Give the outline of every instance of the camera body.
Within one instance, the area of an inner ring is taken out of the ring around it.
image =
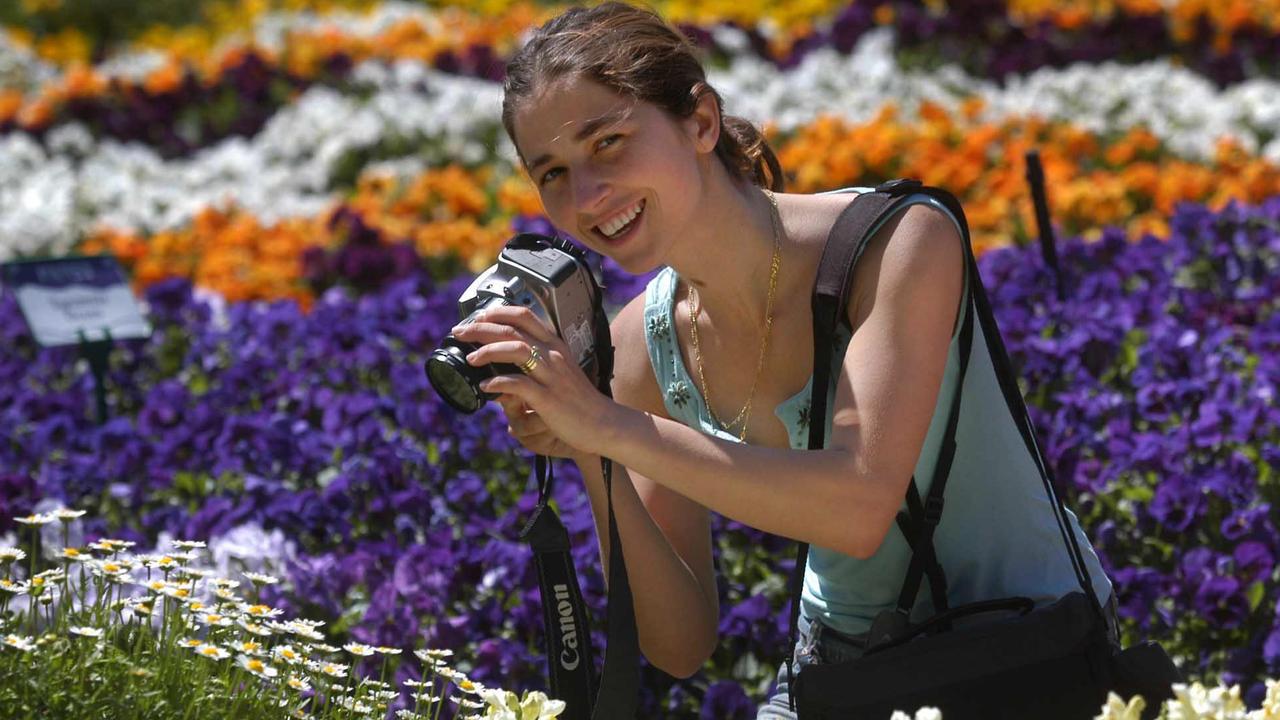
[[[565,342],[571,355],[596,386],[600,384],[602,368],[600,347],[610,348],[600,286],[586,261],[585,252],[565,241],[534,233],[520,233],[509,240],[500,253],[496,263],[478,275],[458,300],[461,325],[472,324],[479,312],[492,307],[507,305],[527,307]],[[520,373],[518,366],[506,362],[472,367],[464,358],[480,345],[459,340],[451,333],[427,359],[425,369],[433,388],[453,408],[465,413],[473,413],[497,395],[479,390],[478,383],[491,376]]]

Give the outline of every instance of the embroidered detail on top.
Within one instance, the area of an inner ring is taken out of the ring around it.
[[[667,389],[667,393],[672,403],[679,407],[683,408],[689,401],[691,397],[689,388],[682,380],[677,380],[670,383]]]
[[[647,328],[649,333],[656,338],[664,341],[669,337],[670,327],[667,317],[664,315],[652,315],[647,320]]]
[[[811,402],[807,400],[804,405],[799,408],[798,415],[798,421],[799,427],[803,429],[808,427],[810,418]]]

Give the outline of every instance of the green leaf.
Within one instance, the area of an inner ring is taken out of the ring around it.
[[[1266,593],[1265,585],[1261,582],[1255,582],[1249,586],[1246,592],[1246,596],[1248,600],[1251,611],[1256,611],[1264,601]]]

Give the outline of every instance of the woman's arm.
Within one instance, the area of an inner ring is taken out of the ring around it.
[[[614,462],[612,471],[613,503],[632,593],[641,649],[651,664],[676,677],[686,677],[696,672],[712,654],[718,642],[719,605],[712,555],[709,514],[705,507]],[[622,309],[610,325],[616,351],[612,390],[617,403],[661,415],[665,409],[644,345],[643,294]],[[606,582],[610,556],[607,505],[599,455],[590,454],[574,457],[582,474],[593,512]]]
[[[675,677],[689,677],[702,667],[718,643],[719,607],[713,568],[709,522],[705,508],[615,463],[612,470],[613,503],[634,605],[640,648],[650,663]],[[607,578],[610,552],[606,501],[599,456],[584,456],[575,460],[582,472],[595,519],[603,567]]]
[[[916,204],[885,225],[870,242],[858,266],[855,287],[863,289],[862,297],[850,302],[850,322],[855,331],[840,369],[829,442],[825,450],[801,451],[740,444],[715,438],[671,420],[617,405],[601,427],[600,452],[677,493],[749,526],[863,558],[873,555],[891,527],[920,454],[937,401],[951,338],[960,307],[965,257],[961,239],[949,217],[931,207]]]

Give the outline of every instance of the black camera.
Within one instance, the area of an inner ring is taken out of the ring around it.
[[[482,272],[463,293],[458,302],[462,326],[474,322],[476,315],[485,309],[505,305],[526,306],[564,340],[571,354],[594,384],[600,385],[601,373],[610,371],[601,360],[600,347],[610,350],[607,319],[603,311],[601,287],[586,260],[585,252],[564,240],[533,233],[520,233],[507,242],[494,265]],[[424,367],[434,389],[450,406],[463,413],[473,413],[497,395],[479,390],[478,383],[490,377],[521,372],[516,365],[503,362],[471,367],[465,359],[479,344],[461,341],[450,333],[430,355]]]

